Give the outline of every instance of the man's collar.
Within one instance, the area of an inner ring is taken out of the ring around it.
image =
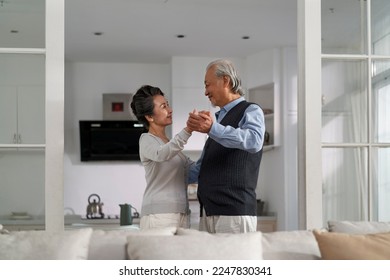
[[[220,109],[222,110],[222,109],[226,111],[226,112],[228,111],[236,105],[242,101],[246,100],[241,96],[240,97],[232,101]]]

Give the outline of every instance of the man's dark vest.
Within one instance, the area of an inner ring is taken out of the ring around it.
[[[262,149],[256,153],[250,153],[243,150],[224,147],[209,137],[205,144],[204,155],[201,166],[198,181],[198,197],[201,204],[204,208],[207,216],[218,215],[234,216],[237,215],[245,215],[256,216],[256,195],[255,191],[258,178],[260,164],[262,156]],[[232,108],[221,121],[221,125],[229,125],[237,129],[239,123],[242,118],[247,107],[252,104],[246,101],[242,101]]]

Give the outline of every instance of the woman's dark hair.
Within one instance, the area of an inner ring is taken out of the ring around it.
[[[153,115],[154,103],[153,96],[158,95],[164,96],[164,94],[158,87],[154,87],[149,85],[145,85],[139,88],[133,97],[130,106],[132,111],[137,118],[140,123],[144,124],[146,128],[149,128],[149,123],[145,116],[149,115]]]

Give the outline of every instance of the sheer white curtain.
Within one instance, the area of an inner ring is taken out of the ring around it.
[[[330,143],[333,147],[323,147],[323,190],[324,221],[332,219],[341,220],[345,219],[354,220],[361,220],[367,218],[368,208],[367,148],[363,148],[357,145],[367,140],[367,86],[363,77],[366,73],[364,63],[357,61],[335,61],[323,63],[323,83],[330,85],[325,85],[323,90],[325,102],[323,109],[323,121],[322,138],[324,143]]]
[[[367,98],[367,87],[365,82],[366,76],[366,63],[362,62],[358,63],[359,67],[349,67],[347,70],[347,83],[350,85],[351,91],[348,95],[351,108],[351,112],[349,120],[350,124],[348,127],[350,128],[351,140],[356,143],[367,142],[368,138],[367,121],[368,117]],[[351,163],[351,171],[345,175],[348,176],[353,176],[356,180],[355,185],[349,187],[349,192],[354,195],[355,202],[354,205],[354,209],[349,209],[352,213],[352,218],[359,220],[365,220],[368,216],[368,177],[367,154],[367,148],[353,148]]]
[[[390,199],[390,148],[378,148],[375,164],[377,170],[376,172],[377,176],[374,185],[377,186],[377,210],[378,220],[383,221],[390,221],[390,210],[389,212]],[[388,82],[375,90],[373,94],[377,96],[377,126],[378,143],[390,143],[390,113],[388,109],[390,106],[390,84]]]

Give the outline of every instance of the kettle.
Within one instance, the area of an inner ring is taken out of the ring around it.
[[[126,225],[132,225],[132,221],[133,217],[131,208],[135,210],[134,215],[134,217],[138,217],[139,215],[136,208],[135,208],[129,204],[125,203],[126,204],[120,204],[120,224],[121,226]]]
[[[86,214],[87,219],[91,219],[104,218],[104,214],[102,210],[103,203],[100,202],[100,198],[99,195],[95,194],[91,194],[88,198],[88,203],[89,203],[87,207],[87,216]],[[94,198],[92,202],[91,201],[92,198]]]

